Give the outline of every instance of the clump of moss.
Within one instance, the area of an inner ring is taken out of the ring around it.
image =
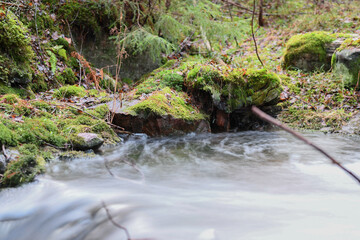
[[[134,115],[142,114],[146,115],[153,114],[160,116],[167,115],[171,115],[173,118],[186,120],[190,121],[201,120],[206,118],[205,114],[200,113],[196,108],[186,102],[186,100],[188,97],[186,94],[177,92],[167,87],[159,91],[155,92],[147,99],[133,106],[129,107],[126,111],[131,114]]]
[[[336,35],[325,32],[315,31],[316,32],[311,32],[303,34],[296,35],[290,38],[286,45],[286,49],[283,57],[282,66],[284,68],[294,67],[296,65],[295,62],[297,60],[302,56],[309,54],[316,56],[317,60],[321,63],[326,64],[326,55],[325,44],[331,43],[336,39]]]
[[[32,155],[22,155],[19,159],[12,161],[8,164],[7,169],[4,174],[2,181],[2,186],[5,187],[15,187],[21,185],[21,184],[33,181],[36,175],[42,172],[44,170],[37,163],[37,161],[36,156]]]
[[[10,57],[16,61],[25,62],[29,62],[34,57],[34,53],[31,48],[30,39],[27,35],[27,31],[25,27],[21,21],[9,10],[5,12],[4,10],[0,10],[1,15],[3,16],[0,22],[0,40],[1,52],[7,53]]]
[[[101,119],[105,119],[109,112],[110,111],[108,106],[107,104],[103,104],[103,105],[98,106],[92,110],[88,110],[87,112]]]
[[[76,80],[77,82],[77,77],[75,75],[72,69],[70,68],[65,68],[63,72],[59,73],[56,75],[56,79],[59,83],[64,84],[71,84],[69,85],[75,84]]]
[[[360,47],[360,38],[348,38],[343,41],[343,42],[340,46],[340,47],[335,50],[338,52],[339,52],[345,49],[351,49]]]
[[[184,80],[182,74],[173,70],[164,70],[156,73],[152,76],[148,78],[136,87],[137,91],[135,94],[140,95],[144,93],[146,94],[168,87],[172,88],[178,91],[181,91],[183,86]]]
[[[72,85],[67,85],[69,86],[64,86],[58,89],[54,92],[54,97],[59,98],[57,99],[65,98],[69,98],[75,96],[80,97],[84,97],[86,94],[86,92],[84,88],[80,86]]]
[[[16,146],[17,144],[17,139],[15,134],[8,128],[2,123],[0,121],[0,144],[3,145]]]
[[[191,67],[187,74],[186,80],[186,84],[196,89],[200,89],[211,93],[215,104],[221,101],[227,102],[228,106],[226,110],[230,112],[238,108],[252,104],[259,105],[257,106],[274,103],[277,101],[282,89],[280,85],[280,78],[275,74],[263,69],[258,70],[223,67],[223,68],[213,65],[196,65]]]
[[[62,48],[58,50],[58,54],[62,59],[66,61],[67,59],[67,53],[65,49]]]

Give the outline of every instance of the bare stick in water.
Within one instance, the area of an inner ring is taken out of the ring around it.
[[[128,228],[126,228],[114,221],[111,214],[104,201],[102,203],[103,207],[105,210],[108,218],[114,226],[115,226],[123,230],[124,230],[125,233],[127,237],[127,240],[131,240],[130,234],[129,233],[127,229]]]
[[[351,176],[360,184],[360,178],[357,176],[352,172],[346,168],[339,162],[336,160],[331,156],[324,150],[307,139],[299,133],[291,129],[279,121],[277,120],[265,113],[255,106],[252,106],[252,112],[258,116],[262,119],[279,127],[288,132],[294,136],[307,144],[311,146],[331,160],[332,163],[336,165],[344,171]]]

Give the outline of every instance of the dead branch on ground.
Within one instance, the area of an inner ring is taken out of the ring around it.
[[[254,33],[254,26],[253,28],[254,22],[255,9],[256,5],[256,0],[254,0],[253,3],[253,10],[251,23],[251,27],[252,37],[254,42],[256,54],[258,59],[263,67],[264,67],[264,65],[259,55],[256,41]]]

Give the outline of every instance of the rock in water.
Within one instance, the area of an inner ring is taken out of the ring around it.
[[[73,147],[74,149],[79,150],[87,150],[91,149],[95,150],[101,147],[101,146],[104,142],[105,141],[96,134],[92,133],[80,133],[76,135],[76,137],[72,139]]]

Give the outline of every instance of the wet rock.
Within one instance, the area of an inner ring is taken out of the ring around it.
[[[181,119],[176,119],[169,115],[160,116],[152,115],[147,117],[139,116],[133,116],[128,114],[122,113],[115,113],[113,123],[124,128],[128,131],[135,133],[144,133],[153,137],[158,136],[181,135],[187,133],[194,132],[199,133],[206,132],[210,132],[210,127],[209,123],[205,120],[188,121]]]
[[[109,102],[108,105],[110,110],[114,115],[113,124],[120,126],[133,133],[144,133],[150,136],[159,136],[180,135],[192,132],[210,132],[210,123],[199,113],[185,112],[189,109],[183,109],[186,115],[180,115],[175,113],[171,114],[171,108],[177,109],[182,108],[174,100],[175,96],[173,92],[166,93],[157,95],[146,100],[135,100],[123,102],[115,101],[117,102]],[[150,109],[153,103],[155,103],[154,107],[158,110],[157,112]],[[167,105],[170,109],[163,110]],[[159,100],[163,95],[164,96],[163,101]],[[129,113],[129,109],[133,109],[137,112],[130,111]]]
[[[359,113],[355,115],[354,115],[349,122],[345,125],[344,125],[340,131],[341,133],[351,135],[360,135],[360,115]]]
[[[72,139],[73,147],[74,149],[79,150],[87,150],[91,149],[95,150],[99,148],[104,142],[104,140],[94,133],[79,133]]]
[[[355,86],[357,83],[359,75],[360,67],[360,46],[359,48],[349,49],[345,49],[340,51],[336,53],[334,64],[334,72],[343,79],[344,83],[344,85],[349,87],[351,86]]]

